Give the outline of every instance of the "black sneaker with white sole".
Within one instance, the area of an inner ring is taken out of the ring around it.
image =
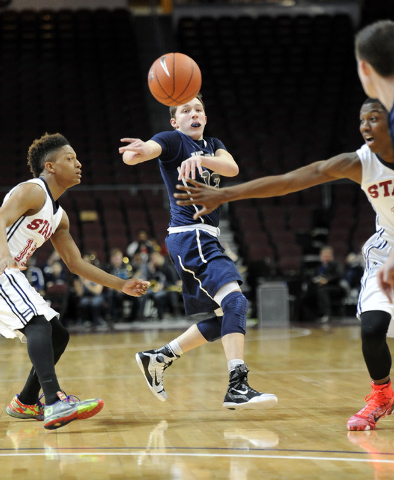
[[[149,387],[153,394],[161,401],[166,401],[167,397],[163,384],[163,374],[165,369],[172,365],[173,361],[180,357],[178,356],[165,347],[160,348],[162,349],[139,352],[135,356],[136,360],[139,367],[144,376]]]
[[[228,389],[224,399],[223,407],[230,409],[252,409],[269,408],[275,406],[277,403],[277,398],[274,394],[262,393],[255,390],[250,387],[247,380],[248,368],[246,364],[240,364],[235,367],[235,369],[231,371],[229,375],[230,377]]]

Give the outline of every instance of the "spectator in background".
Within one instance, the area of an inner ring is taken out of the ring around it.
[[[308,309],[314,311],[314,315],[318,317],[320,322],[324,323],[328,322],[332,314],[332,303],[340,301],[344,296],[346,292],[342,284],[344,271],[342,264],[334,259],[334,252],[332,246],[323,246],[320,252],[320,264],[317,268],[314,275],[307,285],[307,289],[300,301],[301,320],[308,316]]]
[[[44,296],[45,292],[45,281],[44,277],[43,272],[40,268],[36,266],[35,258],[30,257],[27,261],[26,264],[27,269],[23,272],[26,276],[29,282],[37,292]]]
[[[351,290],[357,290],[359,293],[361,279],[363,275],[365,267],[365,261],[363,256],[361,250],[357,252],[352,252],[348,254],[345,260],[345,279],[348,283]]]
[[[52,263],[51,269],[47,269],[46,280],[46,288],[51,287],[54,285],[62,285],[67,284],[67,273],[63,262],[57,260]]]
[[[114,289],[108,289],[106,293],[106,297],[108,305],[108,311],[110,318],[110,324],[125,320],[123,319],[123,307],[125,300],[129,301],[129,296],[125,295],[124,293]],[[130,264],[124,262],[124,256],[122,250],[118,248],[113,248],[110,252],[110,262],[107,271],[113,275],[126,280],[130,278],[132,268]]]
[[[53,250],[51,254],[49,256],[47,260],[42,266],[42,270],[44,275],[45,283],[47,283],[48,279],[48,278],[52,273],[52,266],[55,261],[62,262],[62,260],[59,254],[56,250]]]
[[[59,312],[60,316],[60,320],[63,325],[67,326],[69,322],[66,318],[66,314],[69,303],[70,295],[70,291],[67,273],[64,263],[59,260],[54,260],[50,268],[47,267],[45,300],[50,304],[52,308]]]
[[[148,268],[149,274],[148,279],[151,283],[151,287],[146,297],[148,299],[152,299],[154,306],[157,310],[158,319],[162,320],[166,312],[170,310],[175,314],[179,314],[179,295],[182,289],[181,286],[181,281],[175,269],[170,260],[159,252],[155,251],[150,255],[150,259],[148,263]],[[141,301],[145,303],[145,299]]]
[[[138,231],[137,239],[128,245],[126,252],[129,258],[132,258],[136,253],[140,254],[142,262],[148,263],[149,256],[154,250],[154,246],[150,239],[146,230],[142,229]]]
[[[101,313],[104,306],[105,300],[103,293],[103,286],[88,280],[77,275],[74,280],[74,286],[78,301],[79,312],[82,320],[84,320],[85,325],[95,328],[102,326],[106,328],[107,324],[106,321],[102,318]],[[83,255],[84,260],[98,267],[99,263],[94,253],[90,252]]]
[[[149,276],[149,272],[148,267],[147,260],[145,260],[146,255],[144,253],[136,252],[130,259],[131,271],[133,276],[137,275],[137,274],[142,276],[140,277],[146,280]],[[134,321],[139,319],[143,319],[143,313],[145,302],[139,298],[136,298],[136,301],[132,300],[133,306],[131,314],[130,321]]]

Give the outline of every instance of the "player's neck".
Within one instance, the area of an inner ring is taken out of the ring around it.
[[[386,109],[389,113],[391,111],[394,105],[394,77],[389,77],[391,78],[383,79],[377,87],[378,98],[379,98]]]
[[[41,176],[45,181],[49,189],[54,200],[55,201],[57,201],[62,194],[70,187],[66,187],[61,185],[57,182],[55,177],[51,175],[43,175]]]

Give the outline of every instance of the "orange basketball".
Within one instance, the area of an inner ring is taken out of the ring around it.
[[[148,85],[151,93],[159,102],[167,106],[178,106],[186,103],[192,99],[199,93],[201,86],[202,78],[200,69],[195,61],[187,55],[178,52],[174,53],[167,53],[158,58],[152,65],[148,74]]]

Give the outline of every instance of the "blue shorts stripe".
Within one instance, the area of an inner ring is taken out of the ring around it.
[[[14,275],[4,272],[4,274],[8,279],[11,285],[20,297],[22,301],[25,305],[28,308],[22,314],[24,318],[25,318],[30,311],[34,314],[32,315],[37,315],[37,311],[35,306],[33,302],[30,300],[28,296],[24,291],[19,285],[17,281],[13,276]]]

